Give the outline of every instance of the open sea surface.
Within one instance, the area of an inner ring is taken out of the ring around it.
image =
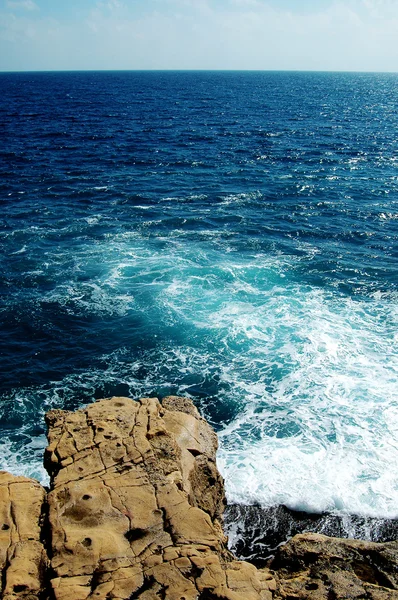
[[[62,73],[0,73],[0,290],[0,467],[47,481],[41,459],[46,442],[43,414],[51,408],[75,409],[99,397],[188,394],[219,433],[219,466],[225,478],[229,502],[284,504],[292,509],[397,518],[398,512],[398,74],[251,72],[67,72]]]

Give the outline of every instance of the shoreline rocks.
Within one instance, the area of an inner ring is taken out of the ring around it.
[[[275,582],[268,569],[260,570],[246,562],[235,560],[227,547],[222,525],[224,498],[223,482],[214,462],[218,437],[189,400],[168,396],[161,405],[156,398],[143,398],[137,401],[126,398],[113,398],[96,402],[73,413],[58,410],[50,411],[46,416],[49,444],[45,454],[45,465],[51,477],[51,488],[47,495],[38,483],[28,480],[14,482],[17,478],[4,474],[4,505],[9,509],[3,520],[10,525],[11,534],[3,540],[2,563],[3,598],[10,600],[19,598],[69,600],[133,599],[148,600],[271,600]],[[17,505],[12,494],[17,485],[21,505]]]
[[[398,599],[397,542],[382,544],[336,539],[314,534],[298,535],[277,550],[273,560],[261,568],[235,558],[228,549],[223,527],[225,502],[223,481],[216,467],[217,436],[189,399],[167,396],[161,404],[156,398],[143,398],[136,401],[121,396],[96,402],[75,412],[52,410],[46,416],[49,443],[43,459],[52,481],[48,492],[36,481],[0,472],[0,541],[1,597],[5,600],[273,600],[340,600],[352,598],[375,600]]]
[[[332,600],[398,600],[398,541],[382,544],[328,537],[320,534],[309,533],[297,535],[278,549],[271,565],[272,570],[277,582],[274,600]]]
[[[372,542],[388,542],[398,539],[398,519],[382,519],[352,515],[339,515],[331,513],[309,513],[293,510],[281,505],[267,508],[256,505],[235,505],[226,506],[224,517],[224,528],[229,538],[229,546],[236,556],[243,560],[248,560],[259,567],[266,565],[275,553],[279,545],[297,534],[308,533],[317,533],[337,538],[366,540]]]

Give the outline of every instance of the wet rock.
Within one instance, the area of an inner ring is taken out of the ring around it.
[[[352,515],[340,515],[329,513],[310,513],[292,510],[283,505],[272,507],[268,507],[241,505],[230,505],[225,508],[225,529],[229,537],[230,548],[240,559],[249,560],[259,567],[264,566],[280,544],[300,533],[318,533],[333,537],[359,539],[376,542],[392,541],[398,539],[398,519],[385,519]]]
[[[398,541],[380,544],[346,539],[333,538],[318,534],[303,534],[296,536],[279,548],[271,564],[277,584],[274,600],[391,600],[398,599]]]

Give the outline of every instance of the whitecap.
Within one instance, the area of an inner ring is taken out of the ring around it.
[[[26,252],[27,247],[25,244],[22,248],[16,251],[11,253],[11,255],[16,255],[21,254]]]

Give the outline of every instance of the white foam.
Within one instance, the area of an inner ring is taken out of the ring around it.
[[[99,223],[102,218],[102,215],[94,215],[96,216],[86,217],[83,219],[90,225],[94,225]]]
[[[344,297],[336,298],[319,290],[306,291],[298,289],[288,297],[276,297],[254,311],[252,306],[236,305],[224,308],[218,315],[219,322],[226,326],[225,320],[230,316],[230,337],[254,339],[256,347],[251,347],[248,356],[236,358],[241,362],[240,369],[228,367],[224,376],[234,380],[234,390],[245,398],[246,411],[220,433],[221,448],[219,463],[226,481],[228,497],[233,502],[256,502],[268,506],[279,503],[303,510],[335,510],[369,515],[394,517],[398,515],[398,412],[395,407],[398,369],[398,354],[393,342],[397,323],[397,308],[387,301],[374,305],[367,302],[354,302]],[[282,370],[273,378],[269,374],[271,365]],[[257,373],[256,385],[250,384],[250,377],[242,374]]]
[[[55,303],[64,308],[68,314],[74,315],[78,314],[91,313],[99,315],[110,315],[125,316],[134,305],[134,297],[127,293],[117,293],[112,287],[109,282],[101,283],[92,282],[70,285],[60,285],[40,299],[42,303]]]
[[[217,395],[221,418],[225,406],[225,423],[221,425],[219,462],[231,501],[258,502],[264,505],[283,503],[294,508],[338,511],[381,516],[396,516],[398,503],[398,410],[395,405],[398,380],[398,310],[395,296],[376,289],[371,296],[355,300],[326,289],[297,284],[296,272],[301,258],[265,255],[260,252],[248,257],[231,251],[226,233],[204,228],[200,231],[179,230],[155,240],[135,230],[106,235],[101,244],[83,247],[72,257],[68,284],[61,283],[40,298],[40,302],[55,302],[74,314],[79,312],[123,316],[134,310],[144,314],[148,324],[156,320],[154,332],[165,325],[173,327],[172,337],[139,358],[134,353],[134,330],[131,334],[131,345],[110,356],[104,355],[105,370],[76,374],[48,386],[46,407],[63,406],[64,398],[86,389],[85,398],[93,398],[99,381],[111,385],[125,384],[133,397],[158,388],[196,395],[199,388]],[[48,254],[54,272],[64,268],[65,257]],[[3,467],[19,468],[10,450],[5,449]],[[245,202],[257,197],[253,195],[231,195],[225,202]],[[306,261],[320,251],[306,244]],[[41,462],[40,452],[25,457],[28,463]],[[205,415],[212,417],[212,407],[201,401]],[[33,404],[40,390],[29,390]],[[87,268],[90,279],[80,278]]]
[[[32,438],[21,449],[17,450],[13,444],[5,436],[0,442],[0,470],[5,470],[15,475],[20,475],[31,478],[37,479],[43,485],[49,485],[49,477],[43,465],[43,452],[47,444],[44,435]]]
[[[231,502],[259,503],[265,506],[284,504],[293,509],[317,512],[333,511],[392,518],[398,517],[397,498],[397,486],[398,474],[396,466],[398,457],[398,451],[370,451],[369,446],[361,448],[346,447],[342,445],[319,443],[307,443],[303,437],[290,441],[266,438],[260,442],[242,447],[240,451],[226,450],[222,449],[217,461],[226,481],[228,498]]]
[[[25,244],[21,249],[10,254],[15,255],[16,255],[25,253],[27,248]]]
[[[223,200],[220,204],[220,206],[238,205],[242,205],[253,200],[259,199],[262,197],[262,193],[258,190],[254,190],[256,191],[236,194],[232,194],[225,196]]]

